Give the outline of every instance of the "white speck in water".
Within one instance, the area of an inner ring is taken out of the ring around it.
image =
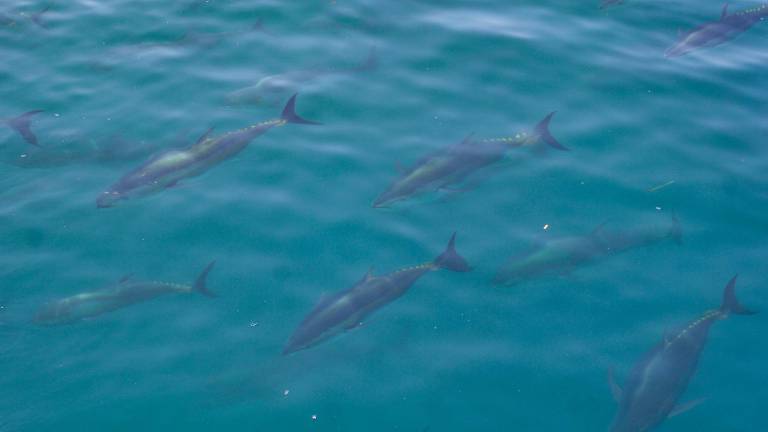
[[[662,208],[658,206],[654,207],[657,208],[655,209],[659,211],[662,210]]]
[[[259,326],[259,322],[253,321],[249,323],[250,328],[251,327],[255,327]]]
[[[315,414],[314,413],[311,417],[312,421],[316,421],[317,419],[317,415]]]
[[[543,227],[543,230],[548,230],[549,226],[549,224],[545,224]]]
[[[283,392],[283,396],[288,396],[290,392],[290,390],[289,389],[285,389]]]
[[[58,113],[54,113],[54,117],[60,117],[60,114]]]
[[[20,157],[23,158],[27,157],[27,154],[21,154]]]

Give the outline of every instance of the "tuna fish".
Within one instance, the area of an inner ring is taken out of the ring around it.
[[[533,250],[517,256],[513,256],[497,273],[493,280],[494,284],[507,285],[518,283],[526,279],[547,275],[557,275],[568,274],[576,267],[606,256],[613,255],[631,249],[653,244],[668,239],[672,240],[679,244],[682,240],[682,233],[678,220],[674,217],[670,226],[649,226],[632,230],[622,230],[614,231],[606,229],[603,224],[598,227],[589,235],[556,239],[537,247]]]
[[[290,338],[283,351],[284,355],[314,346],[342,332],[356,328],[375,311],[405,294],[415,282],[425,274],[435,270],[444,269],[456,272],[466,272],[471,269],[466,262],[455,250],[455,234],[454,232],[445,251],[433,261],[423,264],[403,269],[387,275],[376,276],[370,271],[360,280],[349,288],[322,299],[304,319]]]
[[[377,60],[375,50],[372,49],[367,59],[355,67],[347,68],[301,70],[264,77],[254,85],[231,92],[225,96],[226,103],[230,105],[247,105],[252,104],[275,105],[291,94],[300,90],[303,85],[316,80],[333,75],[344,75],[370,71],[376,68]]]
[[[122,200],[145,196],[173,187],[184,179],[200,175],[221,162],[234,156],[244,149],[253,139],[265,133],[274,127],[282,126],[289,123],[306,124],[319,124],[299,117],[295,112],[295,104],[296,94],[287,103],[280,118],[259,123],[246,128],[213,138],[209,138],[207,133],[191,146],[182,150],[172,150],[157,155],[124,176],[97,199],[97,208],[110,207]]]
[[[557,141],[549,132],[549,124],[554,112],[546,116],[534,129],[533,133],[522,133],[509,137],[476,140],[470,135],[459,143],[438,151],[421,159],[412,167],[403,171],[400,177],[391,184],[373,203],[373,207],[386,207],[398,201],[404,200],[420,194],[437,190],[447,190],[460,184],[478,171],[502,160],[510,149],[525,146],[530,146],[543,142],[553,148],[560,150],[569,150]]]
[[[74,323],[88,319],[138,303],[154,299],[167,294],[178,293],[198,293],[210,297],[216,296],[206,288],[207,275],[216,263],[212,261],[199,275],[192,286],[161,282],[132,281],[131,276],[124,277],[115,285],[95,291],[78,294],[55,301],[43,307],[34,318],[34,322],[41,325],[57,325]]]
[[[665,52],[665,57],[678,57],[701,48],[716,46],[733,39],[750,28],[756,23],[768,16],[768,4],[766,4],[732,14],[728,14],[728,3],[723,6],[720,20],[704,24],[688,32],[681,33],[677,42]]]
[[[736,277],[733,277],[725,288],[722,304],[718,309],[708,311],[676,333],[669,333],[641,359],[633,368],[623,390],[613,381],[613,373],[608,374],[614,396],[619,404],[619,409],[610,431],[615,432],[642,432],[654,429],[668,418],[681,413],[697,405],[700,400],[678,405],[678,401],[685,392],[689,382],[695,373],[700,356],[705,346],[710,328],[714,323],[733,315],[748,315],[756,313],[740,305],[735,294]]]

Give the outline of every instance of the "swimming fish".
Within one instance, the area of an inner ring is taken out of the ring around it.
[[[704,24],[688,32],[682,33],[675,44],[665,52],[665,57],[676,57],[681,56],[697,49],[716,46],[733,39],[750,28],[757,22],[763,20],[768,14],[768,3],[729,15],[727,2],[723,7],[720,20]]]
[[[32,147],[22,153],[15,152],[1,157],[3,162],[22,168],[36,169],[55,168],[77,164],[107,164],[117,162],[125,162],[147,157],[154,151],[151,146],[138,142],[129,142],[118,135],[114,135],[100,142],[86,145],[80,142],[68,142],[61,146]],[[81,139],[87,142],[87,137]]]
[[[114,285],[97,291],[83,293],[61,299],[53,302],[40,309],[33,320],[36,324],[45,325],[56,325],[73,323],[88,319],[138,303],[154,299],[163,295],[175,293],[199,293],[208,297],[216,297],[206,286],[206,281],[208,274],[214,265],[215,261],[208,264],[197,278],[192,286],[161,282],[133,281],[130,275],[123,278]]]
[[[436,152],[421,159],[411,168],[403,171],[401,176],[390,185],[373,203],[373,207],[385,207],[395,202],[407,199],[418,194],[443,189],[448,189],[462,182],[479,170],[502,160],[510,149],[533,145],[543,142],[558,150],[568,150],[550,134],[549,124],[555,112],[551,112],[534,129],[532,133],[520,133],[512,137],[508,137],[476,140],[469,136],[459,143]]]
[[[210,32],[190,31],[186,32],[181,36],[171,40],[152,42],[129,43],[111,46],[87,62],[88,66],[93,70],[107,72],[111,71],[118,66],[143,60],[147,58],[155,59],[162,58],[177,58],[195,52],[212,48],[229,39],[235,39],[254,32],[264,32],[263,21],[259,20],[247,28],[220,32]]]
[[[567,274],[578,266],[603,257],[616,254],[631,249],[649,245],[668,239],[674,240],[677,244],[682,242],[682,232],[678,220],[674,217],[670,226],[657,226],[653,225],[629,230],[607,230],[603,223],[588,235],[555,239],[535,248],[531,251],[510,258],[507,263],[502,266],[493,279],[493,284],[508,285],[521,282],[526,279],[547,275]]]
[[[685,391],[696,370],[698,361],[705,346],[710,328],[714,323],[727,318],[731,315],[750,315],[756,313],[740,306],[735,294],[736,275],[726,285],[721,308],[706,312],[677,333],[668,334],[641,359],[633,368],[626,382],[623,390],[615,383],[612,372],[608,376],[615,399],[619,402],[619,409],[610,431],[615,432],[641,432],[648,431],[658,426],[668,418],[684,412],[698,404],[700,400],[678,405],[678,401]]]
[[[43,112],[43,110],[34,110],[22,114],[16,117],[4,120],[4,123],[9,127],[21,135],[24,140],[31,145],[39,147],[37,136],[31,131],[31,118],[37,114]]]
[[[280,118],[263,122],[213,138],[207,137],[210,130],[191,146],[185,149],[167,151],[153,157],[121,178],[97,199],[97,207],[101,208],[110,207],[122,200],[146,196],[173,187],[186,178],[198,176],[221,162],[234,156],[244,149],[253,139],[265,133],[274,127],[282,126],[289,123],[306,124],[319,124],[299,117],[295,112],[295,100],[297,95],[293,95],[287,103]]]
[[[304,319],[290,338],[283,351],[284,355],[314,346],[344,331],[358,327],[364,319],[380,308],[405,294],[414,283],[425,274],[435,270],[444,269],[456,272],[468,272],[470,268],[466,261],[455,251],[455,232],[443,253],[431,262],[403,269],[387,275],[376,276],[370,271],[360,280],[351,287],[330,296],[324,297]]]
[[[243,105],[254,104],[275,105],[289,94],[299,91],[303,85],[321,78],[333,75],[341,75],[359,73],[374,70],[378,64],[375,49],[371,49],[367,58],[357,66],[349,68],[300,70],[264,77],[254,85],[231,92],[225,96],[226,103],[230,105]]]

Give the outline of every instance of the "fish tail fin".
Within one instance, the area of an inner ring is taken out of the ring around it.
[[[192,290],[201,294],[208,297],[217,297],[217,295],[208,289],[206,285],[207,277],[209,273],[214,266],[217,261],[211,261],[205,268],[198,276],[194,283]]]
[[[676,244],[681,245],[683,244],[683,235],[681,225],[679,220],[676,214],[672,214],[672,225],[670,228],[668,235]]]
[[[440,268],[446,269],[457,272],[466,272],[471,270],[471,268],[463,257],[460,256],[455,249],[455,241],[456,233],[454,232],[444,252],[434,260],[434,265]]]
[[[371,47],[368,56],[355,70],[361,72],[372,71],[378,68],[378,57],[376,47]]]
[[[316,122],[307,120],[303,118],[296,114],[295,109],[295,101],[298,94],[299,93],[295,94],[289,99],[284,108],[281,115],[281,119],[287,123],[291,123],[313,125],[320,125],[321,123]]]
[[[553,111],[537,124],[534,130],[535,136],[543,141],[551,147],[563,151],[569,151],[570,149],[566,147],[559,143],[555,137],[550,133],[549,129],[549,125],[552,118],[556,113],[556,111]]]
[[[34,110],[22,114],[16,117],[12,118],[6,120],[7,125],[20,134],[25,141],[34,146],[39,146],[37,139],[31,129],[31,118],[35,115],[44,111],[45,110]]]
[[[731,314],[742,315],[752,315],[758,312],[750,310],[741,305],[738,300],[735,293],[735,286],[738,275],[735,275],[728,283],[724,291],[722,304],[719,311],[726,317]]]

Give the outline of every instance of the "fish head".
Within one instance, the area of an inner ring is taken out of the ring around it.
[[[71,321],[69,310],[66,303],[59,302],[55,302],[43,306],[35,315],[32,320],[34,324],[41,325],[51,325],[67,323]]]
[[[407,178],[399,180],[393,184],[386,190],[378,196],[372,204],[372,208],[381,208],[388,207],[396,202],[405,200],[419,194],[421,192],[418,182],[414,182],[412,178]]]
[[[374,208],[384,208],[400,200],[404,199],[404,197],[399,196],[395,194],[389,193],[389,191],[382,194],[373,201],[372,206]]]
[[[302,325],[294,334],[293,334],[285,346],[282,351],[282,355],[287,355],[306,349],[318,344],[322,340],[327,338],[320,338],[316,335],[310,335]]]
[[[97,198],[96,202],[97,208],[107,208],[112,207],[118,202],[124,198],[122,193],[117,190],[106,190]]]
[[[673,58],[683,56],[696,48],[690,46],[685,43],[685,40],[677,43],[665,51],[664,57],[669,58]]]

